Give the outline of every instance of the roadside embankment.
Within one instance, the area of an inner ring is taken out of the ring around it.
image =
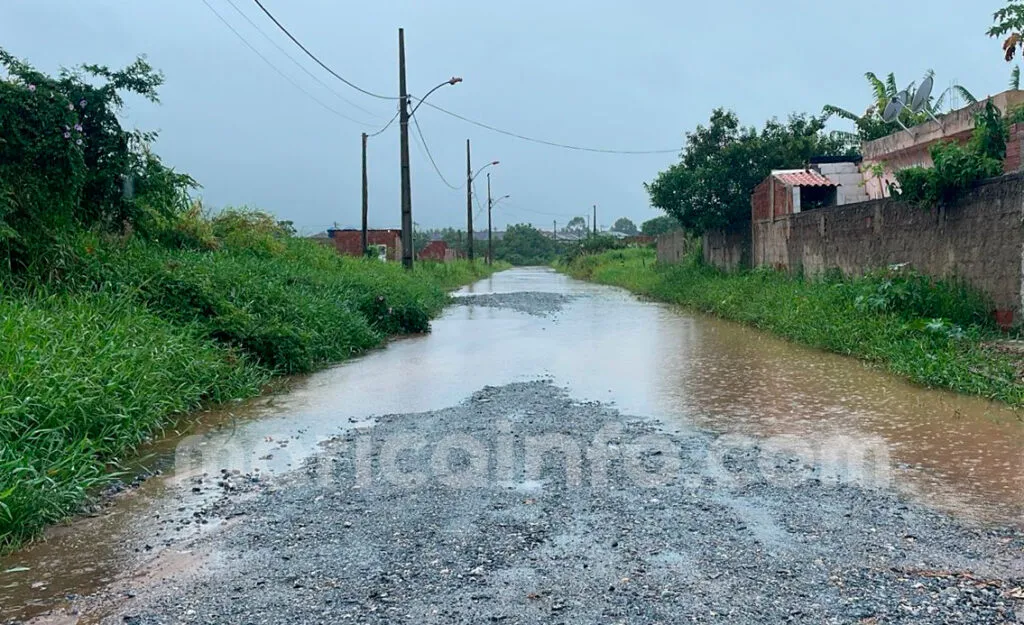
[[[962,393],[980,395],[1016,406],[1024,405],[1021,356],[1000,343],[1006,337],[994,326],[985,300],[963,285],[935,280],[903,270],[887,270],[852,279],[836,275],[814,280],[788,276],[772,271],[725,273],[703,265],[694,257],[674,266],[657,266],[653,249],[626,249],[579,257],[557,268],[576,278],[627,288],[634,293],[754,326],[802,344],[862,359],[925,386],[950,389]]]
[[[244,215],[230,235],[211,241],[210,249],[171,246],[137,238],[74,234],[47,259],[45,273],[0,276],[0,553],[17,545],[44,527],[77,511],[84,501],[115,481],[120,460],[178,417],[208,406],[257,395],[274,376],[308,372],[381,345],[389,336],[429,331],[429,322],[448,302],[446,291],[489,274],[493,269],[481,263],[419,263],[411,275],[395,264],[341,257],[331,248],[281,232],[263,233],[248,227]]]

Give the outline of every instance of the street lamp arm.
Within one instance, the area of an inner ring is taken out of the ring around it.
[[[470,178],[471,182],[482,172],[489,167],[494,166],[499,164],[499,161],[493,161],[493,162],[486,164],[477,170]]]
[[[428,92],[421,98],[415,98],[418,102],[417,104],[410,113],[410,117],[415,114],[416,111],[430,95],[442,87],[460,83],[463,79],[460,77],[453,77],[448,80],[436,86]]]

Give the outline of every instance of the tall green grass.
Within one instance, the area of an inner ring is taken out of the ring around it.
[[[678,265],[657,267],[652,249],[630,249],[582,257],[560,268],[576,277],[626,288],[640,294],[760,328],[802,344],[861,358],[920,384],[980,395],[1014,405],[1024,405],[1024,387],[1017,359],[992,349],[986,342],[1000,337],[988,314],[989,307],[982,297],[960,284],[935,280],[911,273],[884,271],[849,280],[836,275],[815,280],[798,278],[771,271],[723,273],[691,259]]]
[[[88,496],[112,479],[111,471],[131,449],[182,415],[208,402],[219,403],[257,394],[272,375],[307,372],[381,344],[391,335],[429,331],[429,321],[447,304],[447,290],[491,273],[483,263],[419,264],[411,274],[394,263],[340,257],[333,249],[295,237],[245,237],[236,231],[207,250],[175,248],[131,238],[120,240],[83,234],[71,237],[45,264],[45,274],[0,278],[0,552],[17,545],[47,525],[74,512]]]
[[[268,373],[200,335],[196,328],[166,322],[133,301],[107,294],[70,295],[39,292],[29,295],[6,295],[0,302],[0,448],[0,551],[15,544],[47,524],[66,516],[84,497],[88,490],[108,481],[108,466],[166,422],[168,416],[194,410],[204,402],[221,402],[258,393]]]

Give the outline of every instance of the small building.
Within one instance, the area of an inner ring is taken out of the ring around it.
[[[402,258],[401,229],[375,229],[367,231],[367,245],[377,258],[388,261],[397,261]],[[358,257],[362,256],[362,234],[360,229],[331,229],[326,232],[339,253],[343,255]]]
[[[451,256],[448,244],[442,240],[431,240],[417,255],[420,260],[446,261],[450,255]]]
[[[838,184],[816,170],[809,169],[775,170],[755,188],[751,198],[752,210],[752,217],[754,221],[777,218],[781,216],[799,213],[804,210],[836,205],[838,201]]]

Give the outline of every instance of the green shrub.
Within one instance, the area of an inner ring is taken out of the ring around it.
[[[103,66],[85,65],[75,71],[63,71],[56,77],[47,76],[0,49],[0,65],[8,72],[8,79],[0,81],[0,210],[0,235],[7,244],[12,264],[26,264],[46,259],[46,247],[60,237],[71,224],[117,231],[141,221],[140,207],[123,196],[124,177],[146,171],[144,146],[155,137],[151,134],[125,131],[115,116],[123,104],[122,92],[135,93],[156,102],[156,89],[164,79],[141,58],[119,72]]]
[[[246,250],[266,256],[281,255],[285,250],[284,240],[291,236],[290,228],[280,223],[271,214],[243,207],[225,209],[212,219],[213,234],[228,248],[239,250]]]
[[[896,184],[889,187],[892,194],[910,202],[930,206],[952,203],[964,192],[982,180],[1001,175],[1003,171],[1002,163],[1006,150],[1007,127],[998,110],[989,100],[985,108],[975,116],[975,129],[970,142],[966,147],[950,142],[938,142],[929,150],[934,164],[932,168],[912,167],[895,172]]]

